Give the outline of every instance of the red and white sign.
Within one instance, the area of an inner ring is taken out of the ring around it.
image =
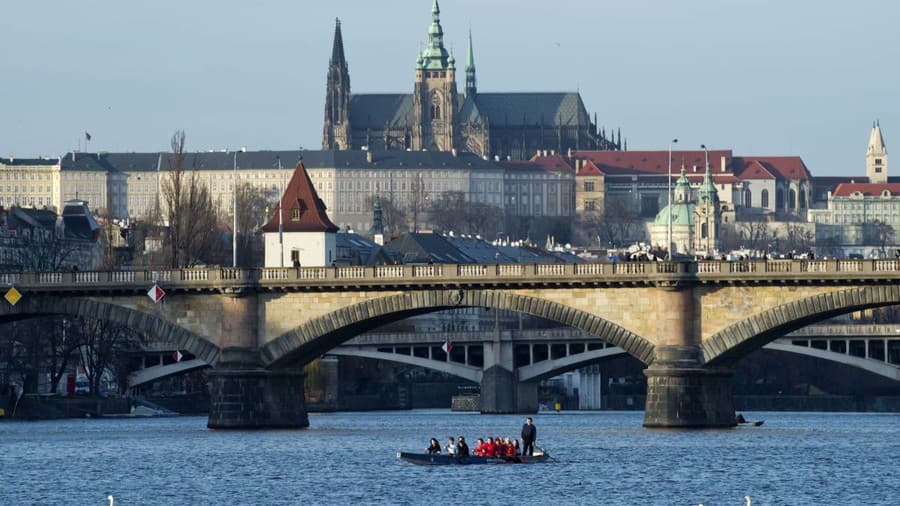
[[[147,292],[148,298],[149,296],[154,303],[158,303],[165,297],[166,293],[158,284],[154,284],[154,286]]]
[[[447,341],[442,345],[441,349],[446,353],[449,354],[453,346],[451,345],[453,344],[448,341]]]
[[[173,357],[176,363],[181,361],[183,357],[183,355],[180,351],[176,351],[173,353]]]

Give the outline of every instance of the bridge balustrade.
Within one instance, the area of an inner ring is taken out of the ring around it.
[[[837,260],[837,271],[842,272],[862,272],[862,260]]]
[[[900,271],[900,260],[874,260],[872,267],[874,272],[893,272]]]
[[[539,275],[550,276],[561,276],[566,274],[566,268],[567,264],[535,264],[535,274]]]
[[[293,269],[283,268],[267,268],[261,270],[260,279],[265,281],[274,280],[289,280],[294,278],[290,275]],[[297,271],[294,268],[293,271]]]
[[[479,264],[462,264],[457,266],[457,275],[460,277],[486,277],[488,272],[487,271],[487,265]]]
[[[820,273],[826,273],[828,270],[828,261],[824,260],[812,260],[810,261],[801,261],[800,266],[801,272]]]
[[[585,263],[583,264],[575,264],[574,269],[574,273],[577,275],[601,275],[605,274],[605,264],[601,263]]]
[[[403,265],[385,265],[383,266],[376,266],[374,270],[374,274],[376,278],[403,278],[407,276]],[[415,271],[411,274],[415,277]]]
[[[179,271],[180,273],[180,281],[209,281],[209,271],[205,269],[183,269]]]
[[[501,264],[496,266],[496,274],[501,277],[515,277],[524,276],[525,272],[525,264]]]
[[[697,273],[718,273],[722,272],[722,262],[711,261],[709,262],[701,262],[697,264]]]
[[[366,279],[366,268],[361,266],[353,266],[351,267],[335,267],[335,277],[338,279]]]
[[[643,263],[621,262],[612,264],[612,273],[615,274],[627,274],[627,275],[644,274],[646,273],[646,265],[648,264]]]
[[[412,276],[415,278],[431,278],[443,276],[443,265],[439,264],[435,265],[412,265]]]

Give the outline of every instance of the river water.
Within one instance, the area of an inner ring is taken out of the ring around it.
[[[650,430],[641,428],[641,412],[567,412],[535,415],[539,444],[556,457],[552,463],[529,465],[421,467],[397,461],[397,450],[420,451],[430,438],[462,434],[473,443],[478,436],[516,436],[523,420],[521,416],[492,416],[431,410],[425,411],[311,414],[311,429],[291,431],[208,431],[205,417],[142,419],[101,419],[0,423],[0,505],[107,505],[106,495],[113,494],[116,505],[227,504],[405,504],[452,503],[473,504],[744,505],[743,496],[750,495],[754,505],[900,504],[900,414],[746,413],[747,418],[765,418],[763,427],[700,431]]]

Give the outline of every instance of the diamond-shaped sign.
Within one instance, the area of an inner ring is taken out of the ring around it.
[[[167,293],[157,284],[154,284],[154,285],[147,293],[148,297],[150,297],[155,303],[159,303]]]
[[[16,304],[23,296],[15,287],[11,287],[4,296],[4,298],[10,305],[15,306]]]

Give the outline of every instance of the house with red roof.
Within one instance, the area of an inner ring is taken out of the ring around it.
[[[298,162],[291,179],[263,230],[265,250],[265,267],[331,266],[336,259],[336,233],[339,229],[328,217],[325,204],[319,197],[302,162]]]

